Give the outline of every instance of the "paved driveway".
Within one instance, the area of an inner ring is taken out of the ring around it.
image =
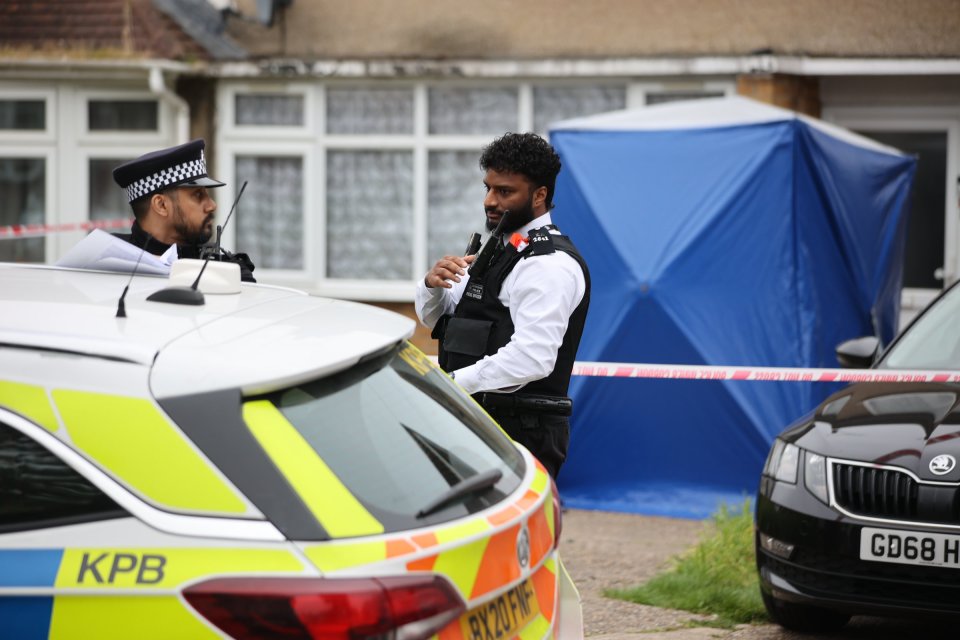
[[[634,586],[647,580],[669,566],[670,558],[698,542],[709,522],[570,509],[564,512],[561,553],[565,565],[580,591],[582,601],[586,636],[592,640],[809,640],[820,637],[835,640],[899,640],[910,638],[927,640],[958,637],[957,625],[856,617],[840,632],[828,635],[811,635],[789,632],[773,624],[744,626],[735,630],[727,630],[696,626],[701,617],[690,613],[636,604],[602,597],[603,589]]]

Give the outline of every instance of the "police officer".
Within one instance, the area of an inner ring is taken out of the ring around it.
[[[217,207],[208,190],[226,184],[208,177],[204,154],[204,140],[196,139],[184,144],[152,152],[120,165],[113,170],[114,181],[125,191],[135,217],[130,234],[114,234],[154,255],[163,255],[173,244],[177,245],[178,258],[200,258],[205,256],[204,247],[211,239],[214,229],[214,214]],[[252,273],[254,265],[247,255],[242,253],[232,254],[222,250],[220,256],[213,255],[213,259],[235,262],[240,265],[242,281],[255,282]],[[210,254],[214,254],[213,247],[206,247]]]
[[[569,416],[573,404],[567,396],[571,371],[584,326],[590,295],[588,267],[569,238],[563,235],[551,221],[552,198],[561,163],[554,149],[538,135],[507,133],[484,148],[479,165],[484,171],[486,227],[501,232],[489,265],[483,259],[490,256],[487,245],[480,251],[481,261],[471,268],[478,256],[446,256],[437,261],[417,287],[415,305],[417,315],[439,341],[439,364],[496,419],[512,438],[529,449],[555,478],[566,456],[569,439]]]

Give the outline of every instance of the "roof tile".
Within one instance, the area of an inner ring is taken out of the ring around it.
[[[173,59],[205,59],[209,57],[205,49],[182,30],[175,22],[155,8],[150,0],[44,0],[18,1],[6,0],[0,3],[0,47],[46,52],[68,50],[74,53],[94,53],[98,50],[109,49],[121,51],[129,55]]]

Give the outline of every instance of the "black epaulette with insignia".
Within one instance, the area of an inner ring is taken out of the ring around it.
[[[555,253],[556,250],[550,232],[550,226],[546,226],[537,229],[531,230],[529,234],[529,242],[528,249],[525,253],[525,257]]]

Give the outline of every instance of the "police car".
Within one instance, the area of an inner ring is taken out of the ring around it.
[[[272,638],[440,640],[582,638],[580,601],[556,551],[561,529],[556,489],[545,470],[527,451],[517,448],[477,404],[407,340],[415,329],[412,320],[377,308],[310,296],[291,289],[248,284],[198,290],[200,299],[184,305],[168,278],[0,263],[0,637],[22,638]]]

